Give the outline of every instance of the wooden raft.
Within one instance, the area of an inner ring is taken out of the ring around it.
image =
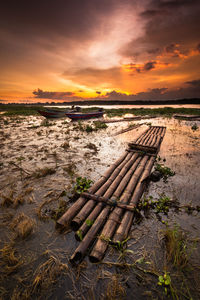
[[[143,193],[146,187],[146,179],[150,174],[157,154],[166,131],[166,127],[153,126],[148,129],[138,138],[133,142],[129,144],[129,148],[125,152],[86,193],[83,193],[79,198],[66,212],[57,222],[57,226],[62,227],[70,226],[75,232],[75,238],[81,242],[71,257],[71,262],[80,262],[88,253],[90,261],[96,263],[103,259],[110,240],[114,243],[126,239],[133,223],[135,208]]]

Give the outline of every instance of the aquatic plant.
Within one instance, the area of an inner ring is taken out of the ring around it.
[[[65,212],[68,206],[68,205],[67,201],[63,200],[60,200],[58,207],[58,208],[51,211],[51,218],[55,220],[58,220]]]
[[[103,129],[106,129],[108,127],[106,123],[101,121],[94,121],[93,123],[95,127],[95,131]]]
[[[176,223],[172,228],[168,227],[168,226],[162,231],[164,235],[166,248],[166,253],[167,261],[172,263],[175,267],[180,268],[184,268],[188,263],[189,255],[188,251],[190,247],[191,251],[193,247],[189,246],[189,242],[186,235]]]
[[[158,285],[162,286],[164,289],[165,295],[167,296],[170,292],[171,289],[172,291],[171,284],[171,278],[168,272],[165,272],[164,275],[160,275],[158,278]]]
[[[175,172],[170,169],[169,167],[165,166],[162,164],[156,163],[155,166],[155,170],[161,173],[162,177],[163,177],[163,181],[166,182],[168,178],[175,175]]]
[[[191,128],[193,131],[199,130],[198,129],[198,127],[196,123],[194,123]]]
[[[77,177],[76,179],[76,183],[74,187],[74,191],[79,194],[88,190],[93,182],[92,180],[88,179],[85,177]]]

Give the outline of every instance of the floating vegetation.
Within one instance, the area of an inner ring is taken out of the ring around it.
[[[175,175],[175,172],[170,169],[169,167],[165,166],[162,164],[156,163],[155,166],[155,171],[157,171],[162,175],[164,183],[165,182],[166,182],[168,178]]]
[[[10,227],[15,233],[15,238],[25,239],[30,236],[33,232],[35,226],[35,222],[34,220],[23,213],[21,213],[16,217],[14,218],[10,225]]]
[[[90,188],[91,184],[93,181],[89,179],[88,179],[85,177],[80,177],[76,178],[76,183],[74,187],[74,189],[75,193],[80,194],[86,191]]]
[[[64,200],[60,200],[59,204],[57,209],[52,210],[51,214],[51,218],[55,220],[55,221],[59,219],[65,212],[66,211],[68,206],[68,202]]]
[[[95,132],[100,131],[98,130],[106,129],[108,127],[106,123],[99,121],[95,121],[91,124],[86,124],[86,125],[81,122],[81,121],[77,121],[79,122],[73,125],[75,130],[79,130],[83,132],[84,132],[84,131],[88,133]]]
[[[94,121],[93,123],[95,127],[95,131],[102,130],[100,129],[105,129],[109,126],[105,123],[100,121]]]
[[[198,127],[196,123],[194,123],[191,128],[193,131],[199,130],[198,129]]]
[[[172,291],[173,291],[171,285],[171,278],[169,274],[170,273],[165,272],[164,275],[160,275],[158,278],[158,285],[162,286],[164,289],[165,295],[168,296],[169,296],[171,290]],[[174,297],[173,298],[174,300]]]
[[[162,213],[167,215],[169,211],[170,208],[174,208],[177,210],[179,210],[179,202],[176,200],[172,200],[170,197],[166,196],[163,192],[157,200],[154,200],[152,196],[146,197],[144,196],[143,200],[138,204],[138,207],[139,211],[144,211],[144,214],[147,216],[151,208],[157,214]]]

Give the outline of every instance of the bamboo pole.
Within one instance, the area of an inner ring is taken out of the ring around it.
[[[125,153],[107,170],[100,180],[95,183],[89,190],[90,193],[94,193],[95,192],[102,187],[102,189],[100,192],[101,195],[102,190],[105,189],[106,185],[108,187],[106,184],[106,181],[109,180],[109,177],[113,178],[114,176],[112,173],[115,171],[115,174],[120,170],[116,171],[114,170],[118,167],[119,167],[120,164],[123,164],[123,162],[126,158],[128,154],[126,153]],[[57,226],[60,227],[62,227],[67,226],[76,215],[84,206],[86,202],[86,199],[81,197],[64,213],[64,214],[57,222]],[[141,135],[143,136],[147,134],[149,129],[149,128]],[[141,136],[136,139],[136,143],[139,139],[140,140]],[[104,188],[102,186],[105,184]]]
[[[150,135],[153,129],[151,126],[150,128],[148,128],[146,132],[144,132],[146,133],[141,136],[140,137],[136,142],[139,144],[146,143],[146,140]]]
[[[89,248],[92,244],[99,231],[99,230],[104,223],[106,219],[106,217],[110,209],[107,205],[106,209],[102,210],[98,217],[90,228],[88,232],[85,236],[82,241],[77,248],[72,256],[71,255],[70,262],[73,263],[79,261],[81,261],[84,257]]]
[[[146,187],[146,183],[145,178],[147,178],[149,176],[154,163],[155,158],[153,157],[151,157],[140,180],[136,188],[129,204],[129,205],[134,206],[136,206]],[[134,213],[133,213],[126,211],[117,230],[116,231],[113,240],[113,242],[122,241],[127,238],[129,232],[132,225],[133,220],[134,216]]]
[[[97,232],[99,232],[102,226],[105,222],[108,215],[110,211],[110,207],[106,206],[105,208],[101,210],[101,212],[96,219],[94,223],[87,233],[78,247],[75,251],[71,258],[72,262],[73,261],[79,260],[79,257],[83,258],[85,256],[87,249],[94,241],[96,237]],[[137,174],[134,173],[131,181],[129,185],[129,189],[127,191],[128,195],[131,194],[131,190],[133,189],[137,182],[144,168],[145,164],[148,159],[148,157],[144,158],[142,158],[142,162],[140,162],[140,167],[136,170]],[[93,231],[92,229],[95,224],[95,228]],[[102,240],[103,235],[101,233],[101,236],[100,236]],[[104,219],[102,219],[102,214],[104,217]]]
[[[113,191],[112,186],[104,195],[105,198],[109,198],[112,196],[111,200],[112,199],[115,200],[119,198],[124,188],[125,188],[133,173],[139,164],[141,160],[141,157],[138,157],[136,161],[133,164],[131,168],[124,177],[123,180],[118,179],[114,186],[115,191],[113,195]],[[104,208],[104,204],[102,203],[97,204],[95,207],[92,211],[88,217],[88,221],[89,220],[93,222],[97,217],[102,209]],[[81,235],[84,236],[87,232],[89,228],[88,227],[86,223],[84,222],[77,233],[75,234],[75,238],[80,241],[80,237],[79,233],[81,232]],[[119,183],[120,181],[120,185]]]
[[[95,238],[97,233],[98,233],[105,221],[105,219],[108,215],[110,211],[110,207],[108,206],[107,206],[103,209],[102,209],[100,213],[96,219],[93,225],[89,230],[87,234],[82,241],[79,246],[76,250],[74,254],[71,258],[72,261],[75,261],[80,259],[84,256],[87,249],[93,242]],[[150,157],[149,162],[150,161],[153,161],[153,163],[155,159],[154,157]],[[127,189],[127,192],[124,194],[128,195],[129,192],[130,194],[130,190]],[[148,136],[148,130],[143,136],[145,135]],[[91,258],[91,260],[95,260],[95,258],[92,258],[92,255]],[[141,141],[140,137],[137,141]],[[122,210],[119,208],[115,208],[115,210],[118,209]],[[147,140],[151,142],[152,139]],[[149,157],[147,156],[146,156],[148,160]],[[141,176],[142,172],[141,174],[140,172],[140,178]],[[144,171],[145,174],[145,170],[142,171],[143,172]],[[136,184],[138,180],[139,179],[137,179]],[[145,184],[143,183],[142,183],[143,185]]]
[[[149,143],[149,139],[151,139],[151,137],[155,130],[155,128],[151,127],[147,136],[146,136],[141,140],[139,144],[144,145]]]
[[[64,214],[57,222],[57,226],[59,227],[63,227],[68,225],[69,223],[80,210],[84,205],[86,203],[86,199],[82,197],[80,197]],[[123,162],[127,157],[128,156],[127,153],[124,153],[105,173],[88,191],[91,193],[93,193],[97,191],[107,180],[118,166],[123,163]]]
[[[106,182],[95,194],[99,196],[103,195],[108,198],[112,195],[113,191],[119,183],[123,177],[136,159],[137,159],[138,155],[139,154],[133,154],[132,152],[132,155],[126,157],[132,157],[125,163],[123,167],[116,175],[112,180]],[[76,231],[79,228],[86,218],[90,219],[90,213],[94,208],[96,206],[96,202],[93,200],[89,200],[80,211],[73,219],[70,224],[71,228]],[[100,203],[97,207],[101,209],[100,205]]]
[[[101,232],[101,234],[94,246],[94,247],[89,257],[92,262],[100,261],[102,258],[115,231],[120,221],[120,219],[124,211],[121,207],[116,207],[111,213]],[[148,156],[145,156],[141,161],[138,168],[137,168],[135,173],[133,175],[125,191],[120,199],[120,202],[127,204],[129,200],[130,199],[134,189],[145,168],[145,166],[149,158]],[[103,235],[104,239],[101,238]]]

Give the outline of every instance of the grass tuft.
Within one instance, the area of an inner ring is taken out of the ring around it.
[[[16,237],[16,238],[25,239],[33,232],[35,225],[35,221],[29,217],[24,214],[25,213],[21,213],[15,218],[14,219],[10,225],[10,228],[15,231]]]

